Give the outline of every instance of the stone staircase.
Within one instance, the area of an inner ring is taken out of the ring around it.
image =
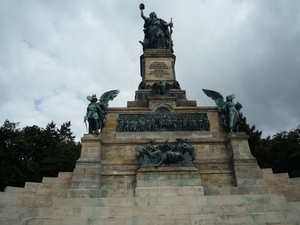
[[[7,186],[4,192],[0,192],[0,224],[10,225],[11,224],[26,224],[24,218],[29,217],[36,217],[38,214],[39,208],[45,208],[52,207],[54,199],[63,199],[66,197],[72,175],[72,172],[60,172],[57,177],[44,177],[41,183],[26,182],[24,188],[14,187]]]
[[[190,195],[146,197],[123,196],[115,197],[76,198],[66,197],[72,176],[72,173],[64,172],[59,173],[58,178],[44,178],[42,183],[35,183],[27,182],[24,188],[7,187],[4,192],[0,193],[0,224],[7,225],[63,225],[68,224],[77,225],[87,224],[130,225],[141,224],[145,225],[190,224],[196,225],[201,224],[249,224],[273,225],[278,224],[293,225],[300,224],[300,178],[289,178],[287,174],[273,174],[271,169],[262,169],[263,176],[270,192],[264,194],[246,193],[237,193],[237,187],[229,187],[219,188],[218,192],[211,192],[201,196]]]
[[[299,202],[300,200],[300,178],[289,178],[289,177],[287,173],[283,173],[273,174],[272,170],[270,169],[263,169],[263,177],[270,191],[270,193],[282,195],[284,196],[287,202]]]

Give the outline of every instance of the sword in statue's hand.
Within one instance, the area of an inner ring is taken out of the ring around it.
[[[169,47],[170,51],[172,47],[172,40],[171,36],[173,32],[172,27],[173,29],[172,17],[169,24],[170,28],[170,34]]]

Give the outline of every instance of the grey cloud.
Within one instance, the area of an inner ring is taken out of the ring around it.
[[[0,2],[0,78],[0,121],[7,119],[16,122],[21,122],[21,126],[36,124],[42,126],[51,121],[62,123],[71,119],[74,132],[78,140],[86,131],[82,122],[88,102],[86,96],[92,94],[100,95],[105,91],[117,88],[121,90],[119,95],[109,106],[114,107],[126,107],[128,101],[134,100],[134,93],[141,79],[139,72],[139,58],[142,53],[142,49],[138,41],[143,39],[143,21],[140,17],[139,1],[95,1],[28,1],[14,2],[9,0]],[[299,48],[300,30],[299,24],[300,18],[299,12],[300,4],[296,1],[206,1],[198,1],[194,0],[186,2],[169,0],[144,2],[146,6],[145,13],[156,12],[160,18],[169,21],[172,17],[174,24],[174,47],[176,58],[176,76],[182,88],[186,90],[188,99],[197,101],[198,105],[214,105],[214,102],[202,93],[201,88],[213,89],[225,95],[236,93],[236,100],[244,104],[242,110],[250,125],[255,124],[258,129],[263,131],[264,136],[295,128],[300,122],[300,107],[298,103],[300,80],[299,76],[300,54]]]

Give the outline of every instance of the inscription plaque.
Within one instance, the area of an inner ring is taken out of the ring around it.
[[[167,64],[164,62],[152,62],[149,67],[150,71],[149,75],[159,76],[168,75],[169,75],[169,72],[165,70],[168,70],[169,69]]]

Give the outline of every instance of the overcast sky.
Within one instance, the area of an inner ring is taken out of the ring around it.
[[[87,132],[83,120],[88,102],[86,95],[96,94],[99,96],[106,91],[120,88],[120,94],[110,103],[110,107],[127,107],[127,101],[133,101],[135,93],[141,80],[139,59],[143,52],[138,40],[143,40],[143,20],[140,16],[139,5],[142,1],[100,0],[53,0],[49,1],[39,0],[0,0],[0,124],[8,119],[12,122],[20,122],[20,127],[31,125],[45,127],[47,123],[53,121],[59,125],[70,120],[77,141]],[[224,96],[235,93],[235,101],[239,101],[243,106],[242,112],[251,126],[255,124],[257,129],[263,132],[264,137],[295,128],[300,124],[300,106],[299,102],[300,88],[300,1],[296,0],[283,1],[279,0],[220,1],[180,0],[145,0],[145,16],[155,10],[157,16],[169,22],[171,17],[174,23],[173,34],[176,77],[189,100],[196,100],[198,106],[215,106],[214,102],[201,91],[202,88],[218,91]]]

